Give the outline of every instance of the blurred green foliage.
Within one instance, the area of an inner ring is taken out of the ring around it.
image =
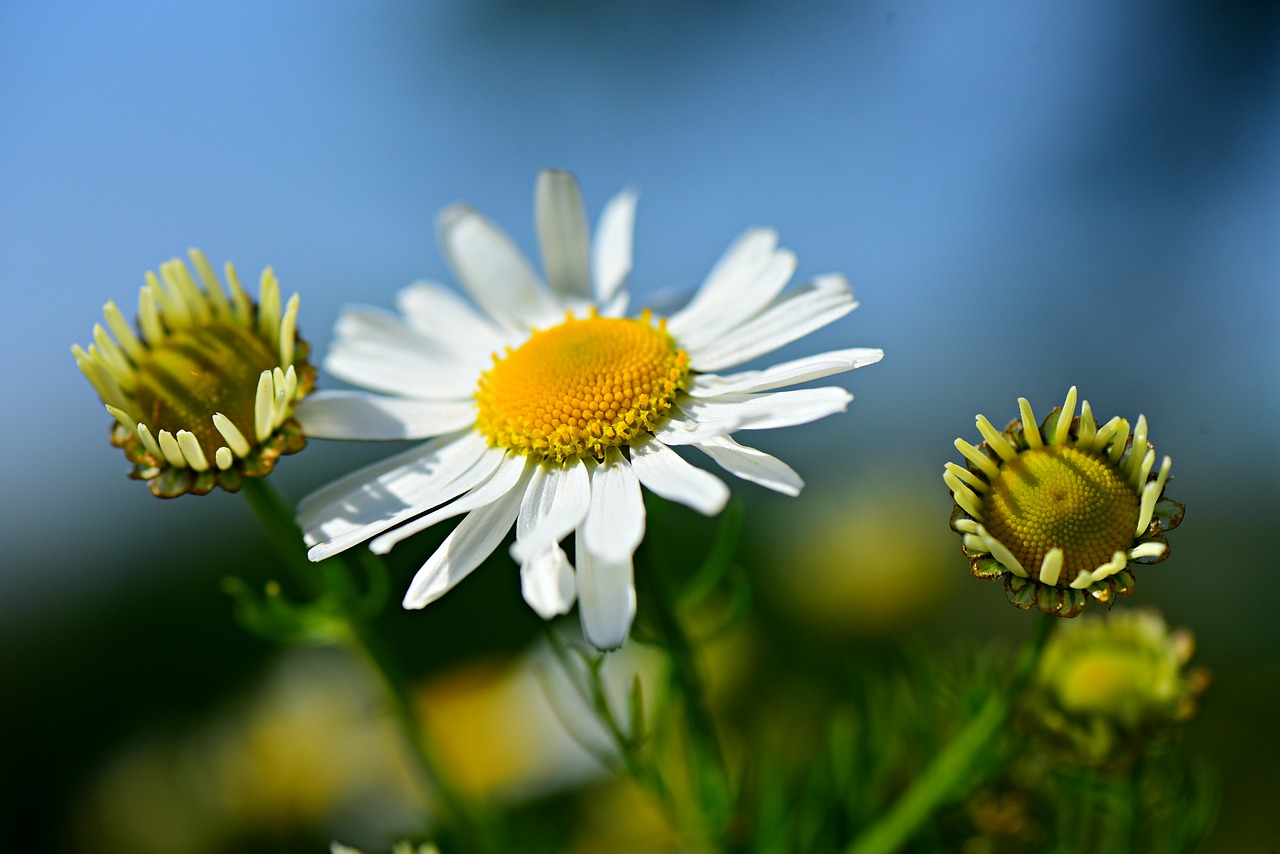
[[[968,717],[1008,668],[1014,643],[1029,630],[1026,616],[1007,607],[997,589],[967,580],[870,634],[851,624],[845,632],[778,593],[779,555],[791,555],[791,580],[806,580],[805,561],[835,559],[822,538],[766,500],[748,508],[742,541],[727,553],[715,542],[727,524],[670,507],[651,513],[650,551],[667,559],[664,575],[692,593],[684,618],[699,645],[705,688],[731,767],[749,757],[725,838],[739,847],[752,838],[756,851],[833,851],[884,809]],[[88,852],[80,822],[106,768],[138,742],[163,733],[176,742],[235,698],[252,694],[279,652],[236,624],[232,600],[218,589],[230,566],[254,588],[282,575],[256,531],[172,557],[170,564],[86,612],[60,614],[5,640],[0,669],[6,692],[0,738],[10,791],[1,802],[7,839],[32,851]],[[1033,750],[1004,765],[1007,751],[1028,749],[1014,728],[991,755],[990,771],[931,821],[914,843],[918,851],[1181,850],[1212,824],[1220,785],[1224,812],[1209,846],[1231,848],[1264,837],[1270,773],[1252,748],[1266,741],[1276,681],[1249,681],[1275,662],[1274,652],[1255,647],[1243,657],[1175,602],[1177,623],[1190,623],[1203,643],[1196,660],[1216,673],[1202,719],[1189,722],[1178,745],[1164,743],[1116,768],[1050,763]],[[544,625],[522,602],[516,575],[501,552],[455,591],[421,614],[388,606],[375,625],[421,683],[479,662],[513,662],[543,636]],[[673,843],[669,822],[643,796],[602,779],[509,800],[508,829],[526,850],[591,850],[595,828],[607,803],[630,817],[629,832],[658,851]],[[1135,600],[1163,599],[1159,575],[1190,571],[1206,543],[1243,523],[1214,519],[1211,508],[1191,516],[1170,562],[1145,570]],[[219,851],[323,851],[335,828],[286,822],[282,827],[247,826]],[[657,751],[680,750],[662,688],[645,684],[637,712],[616,704],[620,716],[644,717]],[[391,591],[399,589],[443,535],[429,532],[390,555]],[[935,497],[909,488],[892,500],[903,531],[880,525],[881,537],[909,536],[916,519],[908,504],[928,511]],[[850,522],[836,493],[815,489],[810,524],[830,516]],[[652,595],[642,574],[637,638],[660,634],[646,604]],[[883,551],[866,542],[864,559],[883,560]],[[965,578],[965,562],[952,554],[956,577]],[[852,514],[866,504],[855,487]],[[285,580],[283,595],[302,598]],[[401,838],[426,829],[406,827]]]

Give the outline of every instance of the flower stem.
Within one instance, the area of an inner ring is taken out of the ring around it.
[[[368,666],[378,679],[428,790],[435,792],[444,819],[473,841],[477,850],[491,850],[484,828],[445,770],[416,710],[402,669],[392,653],[371,628],[367,621],[348,611],[343,615],[346,630],[342,635],[351,648]],[[327,579],[334,578],[334,574],[320,571],[322,565],[314,564],[307,559],[302,532],[296,525],[289,507],[265,478],[246,478],[242,491],[255,512],[280,559],[289,567],[308,594],[315,596],[325,592]],[[350,567],[344,563],[340,582],[343,594],[355,589]]]
[[[244,478],[241,492],[250,504],[278,557],[287,564],[296,579],[306,592],[313,595],[322,592],[322,579],[305,555],[303,537],[294,520],[290,509],[276,490],[262,477]]]
[[[658,592],[656,616],[674,667],[674,675],[684,701],[691,731],[700,748],[723,773],[724,761],[714,723],[707,708],[702,678],[697,666],[692,642],[682,626],[676,613],[674,600],[659,572],[653,571],[650,578]]]
[[[957,787],[969,777],[977,760],[1006,723],[1015,703],[1033,674],[1045,644],[1057,617],[1041,613],[1032,634],[1021,651],[1012,680],[1007,691],[992,694],[977,713],[896,802],[886,815],[868,829],[845,850],[845,854],[889,854],[900,849],[939,805],[954,795]]]
[[[712,826],[704,828],[704,842],[712,842],[722,835],[730,804],[728,770],[714,721],[707,706],[705,687],[698,667],[694,645],[679,619],[675,594],[654,561],[647,561],[648,576],[656,595],[651,598],[656,623],[672,664],[674,681],[684,709],[690,744],[689,763],[692,784],[702,797],[703,819],[709,819]]]

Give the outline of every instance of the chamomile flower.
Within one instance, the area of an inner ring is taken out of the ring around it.
[[[1101,765],[1120,761],[1141,750],[1147,742],[1171,735],[1175,727],[1191,718],[1212,679],[1208,668],[1188,665],[1195,647],[1194,635],[1187,629],[1171,630],[1157,611],[1141,609],[1128,611],[1118,610],[1099,618],[1086,615],[1065,625],[1049,639],[1023,706],[1022,716],[1038,739],[1059,760],[1075,764]]]
[[[967,467],[947,462],[944,477],[956,503],[950,526],[963,537],[963,550],[972,562],[973,575],[987,579],[1003,578],[1007,598],[1017,607],[1070,617],[1084,609],[1088,597],[1110,604],[1116,595],[1130,595],[1135,582],[1130,565],[1160,562],[1169,555],[1165,533],[1180,524],[1185,508],[1163,495],[1172,462],[1166,455],[1158,468],[1144,415],[1133,425],[1118,416],[1099,426],[1086,400],[1076,417],[1077,389],[1072,386],[1061,409],[1055,409],[1038,427],[1028,400],[1019,398],[1020,416],[1000,433],[985,416],[977,415],[977,426],[985,441],[979,447],[957,438],[955,445],[968,461]]]
[[[1080,718],[1100,717],[1131,730],[1151,721],[1178,722],[1191,717],[1210,677],[1204,668],[1186,668],[1194,649],[1194,636],[1188,629],[1170,630],[1161,615],[1154,610],[1116,611],[1105,618],[1084,617],[1067,625],[1048,642],[1035,678],[1036,688],[1048,694],[1062,713]]]
[[[722,480],[684,460],[673,447],[695,447],[731,473],[790,496],[799,493],[803,481],[786,463],[730,438],[733,432],[800,425],[844,410],[852,397],[842,388],[779,389],[879,361],[880,350],[849,349],[803,358],[762,370],[720,373],[791,343],[857,307],[845,278],[829,274],[783,294],[797,263],[769,229],[751,229],[730,247],[687,306],[667,319],[646,310],[629,315],[625,281],[631,269],[635,193],[625,191],[607,203],[591,246],[581,192],[572,174],[545,170],[536,181],[535,214],[546,284],[508,237],[487,219],[463,205],[449,208],[439,218],[440,240],[448,261],[476,308],[435,282],[411,285],[398,295],[399,315],[367,308],[350,308],[341,316],[325,366],[333,375],[370,391],[319,392],[298,409],[308,436],[339,439],[430,439],[425,444],[339,480],[304,499],[297,513],[314,561],[367,541],[377,554],[446,518],[465,517],[417,573],[404,598],[405,608],[422,608],[448,591],[498,547],[513,524],[523,596],[544,619],[565,613],[578,601],[585,637],[601,649],[618,648],[627,637],[635,611],[632,557],[646,530],[642,488],[710,515],[721,511],[730,493]],[[575,568],[560,542],[574,533]]]
[[[149,272],[140,293],[136,332],[113,301],[103,308],[106,326],[95,324],[91,345],[71,348],[77,363],[115,420],[110,439],[135,466],[129,476],[146,481],[153,495],[168,498],[188,493],[205,494],[217,486],[236,492],[245,478],[269,475],[279,456],[301,450],[306,440],[293,416],[293,405],[311,390],[316,371],[307,361],[308,346],[296,333],[299,298],[295,293],[283,306],[278,280],[270,267],[263,271],[257,303],[245,293],[231,264],[224,269],[230,292],[225,291],[204,254],[193,249],[189,254],[200,284],[180,258],[161,265],[159,276]]]

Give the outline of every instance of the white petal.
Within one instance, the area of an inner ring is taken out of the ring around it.
[[[325,358],[324,365],[329,374],[350,384],[376,392],[420,399],[462,399],[474,391],[482,369],[461,370],[456,367],[443,368],[428,360],[415,358],[411,353],[399,352],[389,359],[387,347],[364,342],[354,343],[338,341],[332,346]]]
[[[683,322],[677,324],[674,317],[671,325],[672,331],[687,348],[698,349],[718,340],[723,336],[732,335],[734,329],[756,315],[773,301],[790,280],[795,271],[796,261],[794,254],[787,250],[778,250],[761,263],[750,275],[744,275],[731,290],[722,289],[718,301],[706,303],[699,311],[682,312],[676,317]]]
[[[461,283],[475,302],[492,317],[512,329],[526,329],[551,323],[563,317],[561,311],[538,279],[528,261],[510,239],[490,221],[464,205],[455,205],[442,212],[438,221],[441,245],[447,260]]]
[[[729,498],[729,489],[719,478],[690,464],[658,439],[631,445],[631,466],[643,486],[661,497],[684,504],[706,515],[713,515],[721,511]]]
[[[691,398],[681,402],[681,407],[697,420],[719,421],[723,420],[736,421],[741,429],[773,429],[807,423],[847,409],[852,396],[848,391],[835,387],[791,390],[750,395],[725,395],[708,399]]]
[[[314,438],[376,440],[401,440],[429,438],[470,426],[476,417],[474,400],[438,401],[388,397],[352,391],[317,392],[297,404],[295,412],[307,435]]]
[[[577,539],[577,584],[580,614],[584,635],[590,643],[602,650],[616,649],[626,641],[635,615],[636,605],[632,563],[629,558],[622,562],[608,562],[591,553],[580,533]]]
[[[604,317],[616,318],[623,317],[627,314],[627,310],[630,300],[630,293],[624,288],[617,291],[611,300],[606,303],[601,304],[598,308],[599,314]]]
[[[513,548],[513,558],[523,561],[556,545],[579,525],[586,515],[591,498],[591,487],[587,467],[583,462],[576,460],[562,465],[544,464],[536,465],[528,488],[525,493],[517,526],[517,540]]]
[[[741,427],[740,420],[731,418],[699,417],[680,405],[676,405],[672,410],[670,416],[653,431],[654,435],[667,445],[685,445],[698,444],[733,432]],[[681,403],[697,402],[687,399]]]
[[[364,490],[348,495],[343,503],[305,528],[310,560],[319,561],[352,547],[462,495],[492,477],[505,458],[504,450],[484,448],[475,458],[463,453],[453,452],[450,457],[435,460],[429,475],[421,474],[424,465],[407,466],[384,479],[385,483],[367,485]]]
[[[386,344],[391,352],[406,351],[417,353],[436,360],[453,361],[454,354],[442,341],[410,327],[395,313],[377,307],[352,305],[344,307],[334,329],[335,340],[354,339]]]
[[[644,536],[646,515],[640,483],[635,473],[617,448],[608,448],[605,461],[591,472],[590,506],[581,530],[586,547],[603,561],[610,563],[629,561]]]
[[[323,542],[317,542],[308,550],[308,558],[313,561],[320,561],[368,540],[385,531],[422,515],[431,508],[454,499],[491,478],[501,464],[505,455],[500,449],[489,449],[476,463],[456,477],[433,484],[432,490],[423,494],[422,500],[409,503],[401,509],[362,524],[358,520],[370,517],[347,518],[341,517],[329,521],[320,530],[325,538]],[[434,517],[432,524],[442,517]]]
[[[535,217],[545,274],[553,292],[564,306],[568,307],[590,302],[591,295],[588,262],[589,238],[584,203],[578,183],[570,172],[558,170],[543,170],[537,177],[535,200]]]
[[[398,543],[445,520],[496,502],[513,490],[522,497],[533,469],[526,456],[505,456],[495,471],[486,480],[451,502],[427,514],[414,519],[374,539],[370,544],[370,550],[378,554],[385,554]]]
[[[770,229],[754,228],[744,233],[724,252],[687,306],[669,318],[668,329],[679,339],[683,334],[695,331],[702,325],[715,320],[716,313],[731,302],[742,289],[743,284],[752,281],[773,256],[777,245],[777,233]]]
[[[440,340],[432,339],[408,327],[395,316],[377,309],[353,307],[344,310],[335,328],[335,341],[324,363],[326,370],[340,379],[376,391],[421,398],[458,398],[471,396],[485,362],[478,356],[465,359]]]
[[[777,458],[756,449],[739,444],[731,438],[726,436],[698,445],[699,449],[706,453],[721,466],[736,476],[789,496],[797,496],[805,483],[794,470]]]
[[[700,348],[686,348],[690,354],[692,367],[699,372],[716,371],[739,364],[779,348],[824,326],[852,311],[857,305],[845,279],[839,275],[822,276],[786,294],[765,311],[727,335]]]
[[[611,199],[601,214],[596,231],[593,252],[593,271],[596,301],[602,305],[608,305],[618,293],[632,269],[634,221],[638,194],[629,188]]]
[[[439,342],[462,358],[477,357],[483,359],[509,342],[502,331],[476,312],[474,308],[450,288],[438,282],[424,280],[409,285],[399,291],[396,298],[397,307],[404,316],[409,327]]]
[[[725,394],[758,392],[800,383],[847,371],[878,362],[883,356],[883,351],[876,349],[849,349],[819,354],[772,366],[764,370],[742,372],[730,375],[700,374],[694,376],[689,393],[699,397],[712,397]]]
[[[531,608],[543,619],[549,619],[568,612],[573,606],[576,596],[576,586],[573,567],[569,562],[565,553],[558,545],[554,545],[522,563],[520,572],[522,595]]]
[[[419,570],[412,581],[403,601],[403,608],[419,609],[436,600],[464,578],[497,548],[509,530],[519,511],[523,482],[493,501],[470,512]]]
[[[397,480],[409,472],[421,469],[420,477],[433,478],[436,462],[444,456],[469,446],[472,450],[468,467],[484,451],[485,441],[477,434],[467,430],[439,437],[346,475],[305,496],[297,506],[296,517],[300,526],[304,529],[321,515],[329,513],[346,502],[353,493],[381,490],[387,480]]]

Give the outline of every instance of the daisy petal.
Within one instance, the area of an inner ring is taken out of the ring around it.
[[[698,417],[689,413],[677,405],[672,408],[672,414],[652,433],[666,445],[685,445],[698,444],[716,437],[729,434],[741,427],[741,421],[731,418]]]
[[[401,318],[392,312],[374,307],[357,305],[344,307],[334,329],[336,340],[350,339],[383,343],[390,354],[419,354],[423,357],[446,362],[454,361],[454,355],[439,339],[409,327]]]
[[[502,331],[476,312],[474,308],[451,289],[440,283],[431,281],[420,281],[409,285],[399,291],[396,297],[397,308],[403,313],[410,328],[437,341],[463,359],[479,358],[482,362],[508,342]]]
[[[741,235],[723,254],[688,304],[669,319],[668,328],[677,338],[696,333],[710,325],[717,325],[723,312],[742,296],[755,305],[745,316],[749,316],[769,301],[779,292],[775,290],[757,303],[752,297],[754,285],[777,254],[777,233],[771,229],[753,228]],[[785,279],[777,287],[779,291],[786,284]]]
[[[698,397],[713,397],[726,394],[759,392],[813,380],[865,366],[880,361],[884,351],[876,349],[848,349],[819,354],[772,366],[764,370],[743,372],[730,375],[698,374],[693,379],[688,393]]]
[[[451,447],[460,440],[473,434],[468,430],[442,436],[411,448],[393,456],[364,467],[331,482],[307,495],[298,503],[295,513],[296,522],[305,531],[308,525],[314,524],[325,514],[340,506],[350,495],[364,491],[367,484],[371,485],[388,476],[395,477],[402,468],[408,468],[445,447]]]
[[[630,560],[644,536],[646,515],[640,483],[635,473],[616,447],[606,451],[606,460],[591,472],[590,506],[581,530],[582,538],[588,550],[606,563],[618,563]]]
[[[847,282],[841,275],[830,275],[821,277],[786,294],[762,313],[736,329],[731,336],[725,336],[700,348],[688,349],[693,368],[700,372],[715,371],[743,363],[805,336],[847,314],[857,306]]]
[[[777,458],[753,448],[739,444],[729,437],[725,436],[696,446],[721,466],[736,476],[789,496],[797,496],[805,483],[794,470]]]
[[[738,326],[756,315],[774,300],[794,274],[797,262],[794,254],[787,250],[777,250],[749,276],[736,283],[734,291],[722,293],[719,303],[708,303],[702,311],[679,315],[685,323],[677,324],[672,333],[678,335],[687,348],[697,349],[731,335]]]
[[[566,308],[586,303],[591,297],[588,262],[589,239],[585,208],[579,185],[571,173],[558,170],[544,170],[538,174],[535,196],[535,217],[545,274],[553,292]]]
[[[527,260],[510,238],[486,218],[463,205],[454,205],[441,213],[438,223],[441,245],[451,267],[473,300],[492,317],[511,329],[521,330],[556,322],[562,313],[541,283]]]
[[[597,301],[603,306],[612,302],[626,280],[632,268],[632,254],[635,212],[638,195],[634,190],[625,190],[608,202],[601,215],[597,227],[592,262]]]
[[[576,598],[576,586],[573,568],[563,550],[556,544],[522,563],[520,572],[522,595],[531,608],[544,620],[567,613],[572,607]]]
[[[324,362],[326,370],[340,379],[371,390],[419,398],[457,398],[469,396],[474,389],[476,369],[482,363],[471,357],[471,366],[443,343],[431,340],[402,323],[393,315],[374,309],[354,307],[345,309],[335,328],[335,342]]]
[[[544,464],[535,466],[531,481],[525,493],[517,526],[517,540],[513,548],[513,557],[522,561],[546,551],[558,543],[578,526],[586,515],[591,498],[591,484],[586,464],[577,460],[562,465]]]
[[[478,370],[464,371],[452,366],[444,367],[438,363],[414,353],[401,351],[389,358],[387,348],[378,343],[366,339],[358,341],[336,341],[324,361],[324,368],[335,377],[356,386],[381,393],[426,400],[455,400],[467,397],[473,392]]]
[[[616,562],[605,561],[590,553],[580,532],[577,541],[577,588],[581,621],[584,635],[591,644],[602,650],[616,649],[626,641],[637,608],[631,560]]]
[[[631,446],[631,465],[642,486],[662,497],[683,504],[708,516],[717,514],[723,509],[729,497],[728,487],[715,475],[691,465],[657,438]]]
[[[498,500],[512,490],[516,490],[522,498],[534,468],[526,457],[504,456],[494,472],[485,480],[448,504],[385,533],[370,542],[370,550],[377,554],[385,554],[398,543],[445,520],[482,507]]]
[[[314,438],[376,440],[407,440],[433,437],[469,426],[475,422],[475,405],[473,401],[446,401],[416,400],[345,391],[317,392],[298,404],[295,412],[307,435]]]
[[[463,471],[479,459],[487,446],[483,438],[468,429],[441,436],[349,474],[305,496],[297,505],[296,516],[299,526],[305,530],[326,515],[331,514],[348,504],[359,494],[386,494],[402,504],[401,496],[440,476],[441,466],[449,466],[449,459],[466,461],[457,471]],[[407,491],[399,485],[413,483]]]
[[[466,458],[455,460],[450,468],[440,467],[435,478],[423,484],[396,505],[391,505],[386,494],[373,493],[351,497],[349,504],[307,533],[309,560],[320,561],[366,541],[390,529],[422,515],[433,507],[452,501],[490,479],[506,458],[502,449],[485,449],[470,466],[459,472],[458,467]],[[367,512],[370,505],[384,508],[380,516]]]
[[[523,482],[493,501],[470,512],[415,575],[403,600],[405,609],[420,609],[442,596],[484,561],[499,545],[515,520],[519,510]]]
[[[845,410],[853,397],[847,390],[835,387],[791,390],[748,395],[724,395],[709,399],[691,399],[683,402],[682,407],[696,420],[737,421],[740,429],[771,429],[808,423]]]

